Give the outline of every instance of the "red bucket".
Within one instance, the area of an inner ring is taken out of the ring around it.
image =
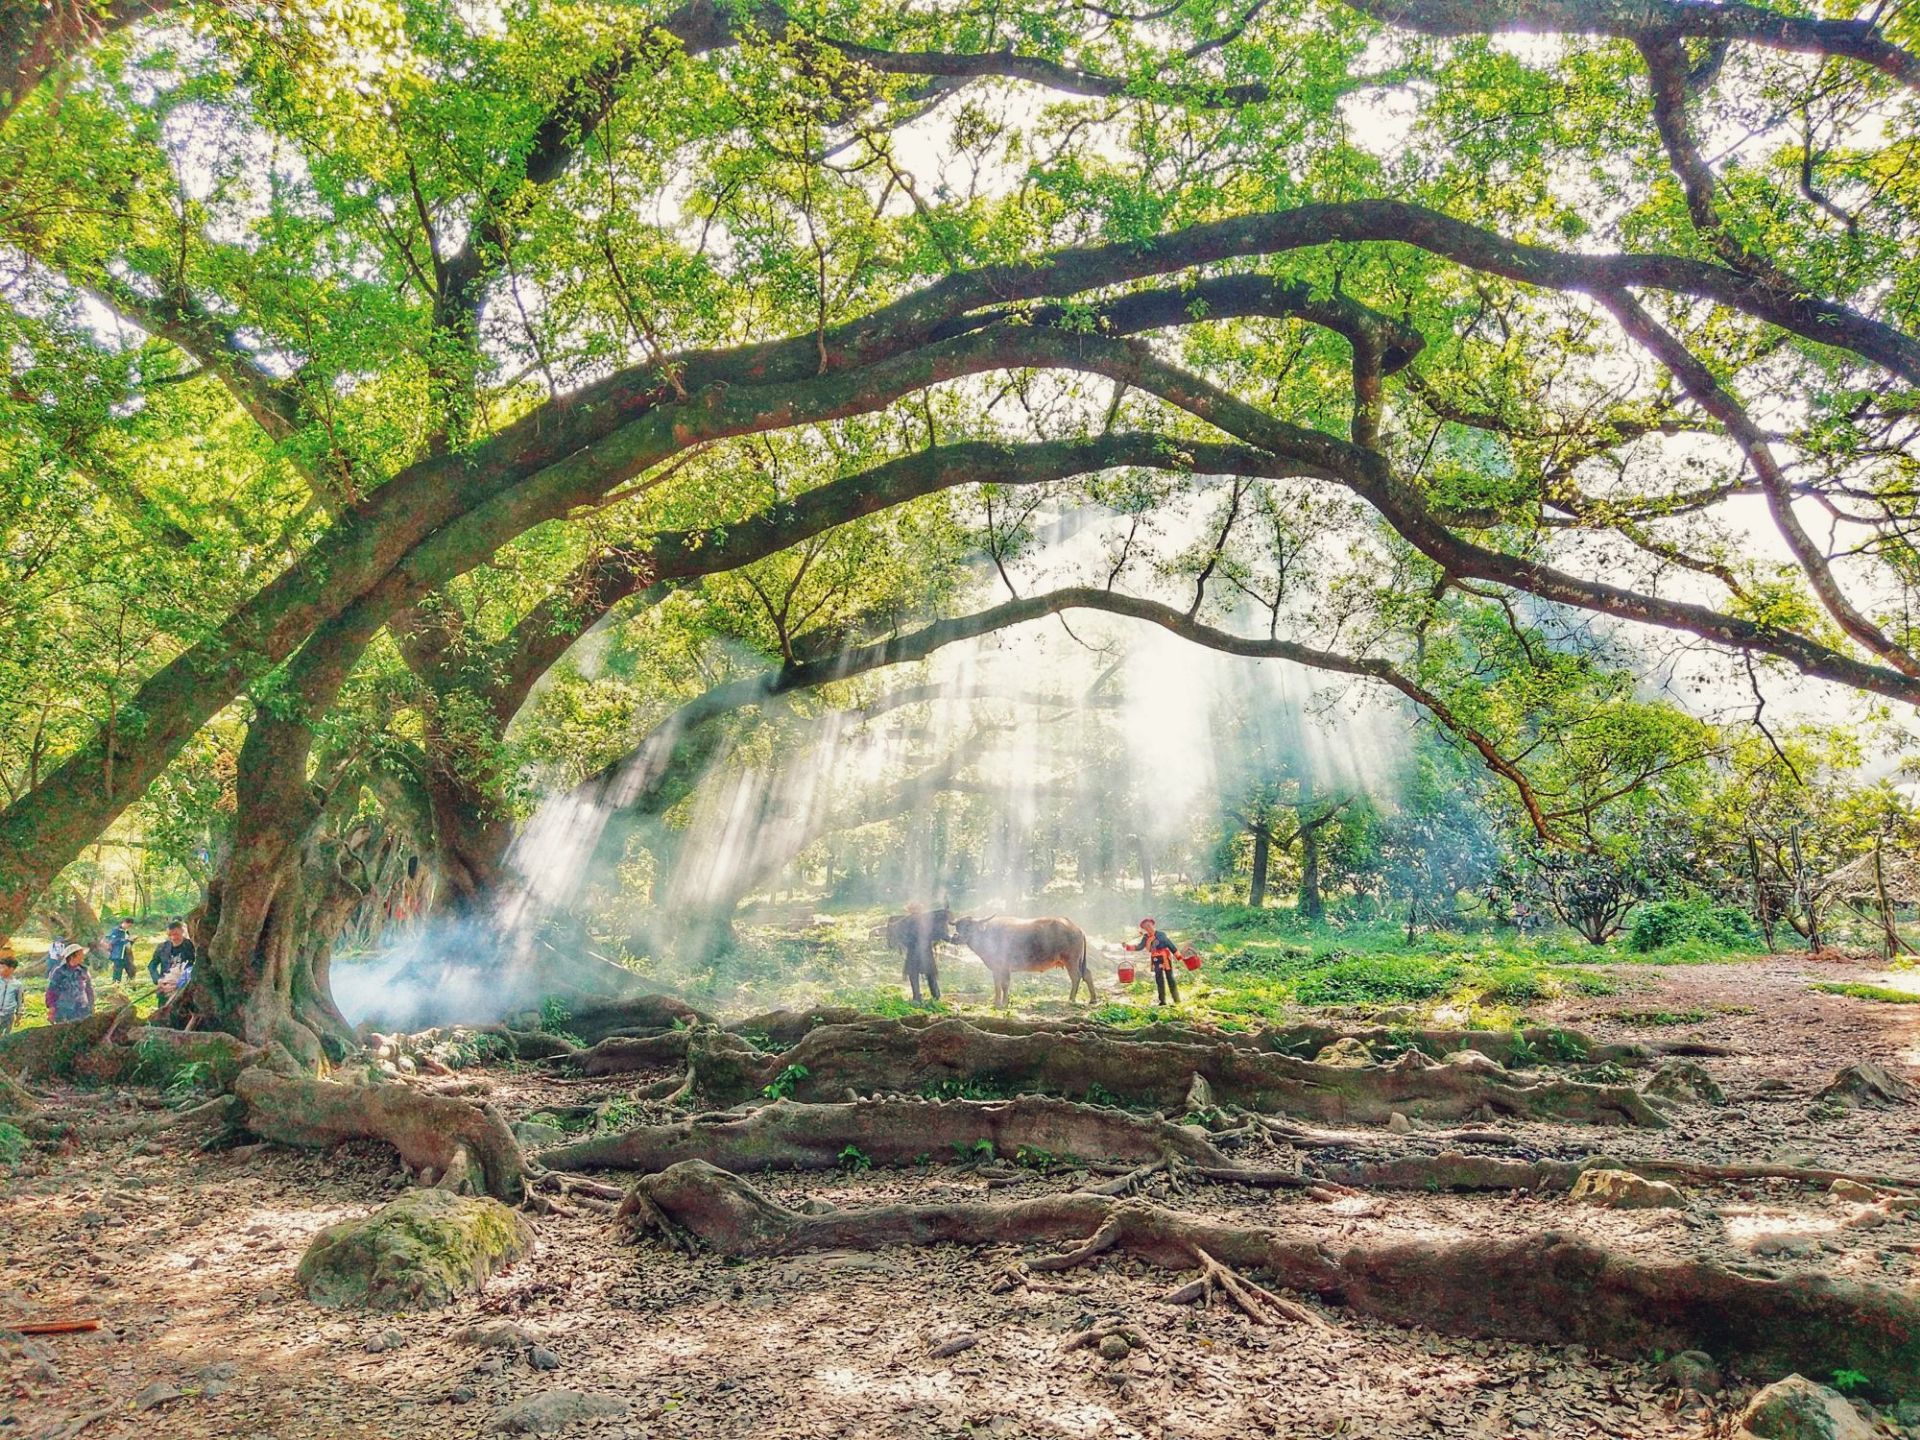
[[[1135,979],[1135,968],[1132,962],[1120,964],[1118,971],[1118,980],[1120,984],[1132,984]]]
[[[1190,951],[1181,955],[1180,958],[1185,966],[1190,971],[1197,971],[1201,966],[1201,957],[1195,952]]]

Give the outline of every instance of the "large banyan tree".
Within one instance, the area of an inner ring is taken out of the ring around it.
[[[1920,703],[1914,448],[1920,368],[1920,14],[1666,0],[1249,0],[1235,4],[507,3],[28,6],[0,28],[0,262],[4,262],[12,708],[31,758],[0,816],[0,915],[10,925],[228,706],[249,701],[201,1012],[224,1029],[305,1052],[340,1030],[316,947],[315,827],[360,751],[335,721],[376,665],[408,672],[418,793],[448,897],[476,905],[498,887],[512,812],[493,752],[541,678],[599,620],[846,539],[911,558],[943,496],[1067,484],[1134,517],[1109,569],[994,613],[943,616],[954,587],[914,585],[828,627],[770,601],[772,675],[707,703],[709,713],[1069,607],[1104,608],[1247,654],[1280,656],[1393,685],[1514,782],[1538,829],[1548,826],[1484,716],[1450,698],[1446,625],[1466,607],[1561,613],[1704,650],[1754,691],[1792,675],[1907,706]],[[1314,528],[1336,497],[1343,520],[1302,583],[1256,535]],[[1154,513],[1200,498],[1203,538],[1174,566],[1147,553]],[[65,697],[35,710],[18,695],[51,679]],[[111,665],[74,637],[113,633]]]

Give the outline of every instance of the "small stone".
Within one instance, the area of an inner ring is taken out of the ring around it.
[[[497,1376],[503,1373],[508,1363],[506,1355],[495,1354],[486,1357],[477,1363],[474,1368],[475,1373],[490,1376]]]
[[[1652,1181],[1626,1170],[1597,1168],[1583,1171],[1573,1186],[1570,1198],[1582,1203],[1615,1209],[1684,1209],[1686,1202],[1676,1188],[1664,1182]]]
[[[1124,1361],[1131,1352],[1131,1345],[1125,1336],[1116,1333],[1104,1336],[1098,1343],[1097,1350],[1102,1359],[1112,1362]]]
[[[1316,1054],[1312,1063],[1340,1068],[1357,1068],[1374,1065],[1374,1057],[1365,1044],[1354,1037],[1344,1037],[1325,1047]]]
[[[560,1358],[549,1349],[536,1345],[529,1350],[528,1361],[533,1369],[539,1371],[552,1371],[560,1368]]]
[[[1827,1086],[1817,1093],[1816,1100],[1835,1107],[1892,1108],[1912,1099],[1912,1086],[1874,1062],[1863,1061],[1838,1070]]]
[[[156,1380],[137,1393],[132,1401],[135,1411],[144,1411],[182,1399],[184,1393],[165,1381]]]
[[[1461,1049],[1442,1057],[1445,1065],[1484,1075],[1498,1076],[1506,1074],[1504,1067],[1490,1057],[1477,1050]]]
[[[1192,1077],[1186,1099],[1186,1111],[1191,1114],[1199,1114],[1213,1109],[1216,1102],[1210,1084],[1203,1075],[1196,1073]]]
[[[232,1388],[232,1381],[220,1379],[211,1379],[203,1382],[201,1389],[203,1396],[207,1398],[215,1398],[226,1392]]]
[[[1875,1204],[1891,1192],[1844,1177],[1833,1181],[1829,1187],[1828,1194],[1844,1201],[1866,1204]]]
[[[1657,1374],[1676,1389],[1691,1391],[1702,1396],[1711,1396],[1718,1393],[1723,1384],[1723,1378],[1712,1356],[1702,1351],[1693,1350],[1678,1353],[1659,1366]]]
[[[486,1426],[488,1433],[523,1434],[541,1434],[554,1433],[584,1421],[625,1417],[630,1411],[630,1403],[621,1397],[555,1389],[514,1402],[495,1413]]]
[[[1740,1416],[1743,1434],[1763,1440],[1873,1440],[1875,1430],[1846,1399],[1837,1392],[1794,1374],[1758,1392]]]
[[[1644,1095],[1685,1104],[1725,1105],[1726,1094],[1703,1065],[1688,1059],[1669,1059],[1661,1064],[1641,1088]]]
[[[448,1393],[448,1400],[453,1403],[468,1403],[477,1398],[478,1392],[474,1386],[468,1383],[462,1382],[451,1389]]]
[[[1787,1234],[1775,1233],[1758,1236],[1751,1244],[1750,1248],[1753,1254],[1767,1258],[1787,1258],[1802,1257],[1812,1254],[1817,1247],[1811,1238]]]
[[[1403,1135],[1411,1133],[1413,1126],[1407,1116],[1400,1112],[1396,1111],[1390,1114],[1387,1128],[1391,1133]]]
[[[514,1349],[526,1347],[534,1343],[534,1336],[523,1327],[513,1322],[502,1321],[464,1326],[452,1336],[456,1343],[486,1349]]]
[[[218,1361],[203,1367],[197,1374],[204,1380],[231,1381],[238,1373],[237,1363],[230,1361]]]
[[[364,1347],[367,1353],[378,1354],[399,1349],[407,1342],[405,1335],[397,1329],[390,1328],[382,1331],[367,1340]]]

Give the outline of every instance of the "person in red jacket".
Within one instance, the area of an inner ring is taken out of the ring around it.
[[[1155,920],[1150,917],[1142,920],[1139,927],[1141,933],[1138,943],[1122,946],[1129,951],[1145,951],[1148,955],[1155,982],[1159,1005],[1180,1003],[1174,969],[1175,949],[1172,939],[1158,928]]]

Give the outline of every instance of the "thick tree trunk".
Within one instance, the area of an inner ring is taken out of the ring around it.
[[[1318,923],[1324,920],[1325,910],[1320,881],[1320,855],[1317,828],[1309,826],[1301,830],[1302,862],[1298,898],[1298,911],[1310,923]]]
[[[1264,906],[1266,897],[1271,845],[1271,832],[1265,825],[1250,827],[1253,838],[1250,888],[1248,905],[1257,909]]]
[[[506,858],[513,839],[513,823],[503,801],[460,770],[451,757],[437,751],[430,738],[425,782],[433,824],[434,860],[440,883],[434,898],[434,914],[462,920],[489,912],[503,891],[507,875]]]

